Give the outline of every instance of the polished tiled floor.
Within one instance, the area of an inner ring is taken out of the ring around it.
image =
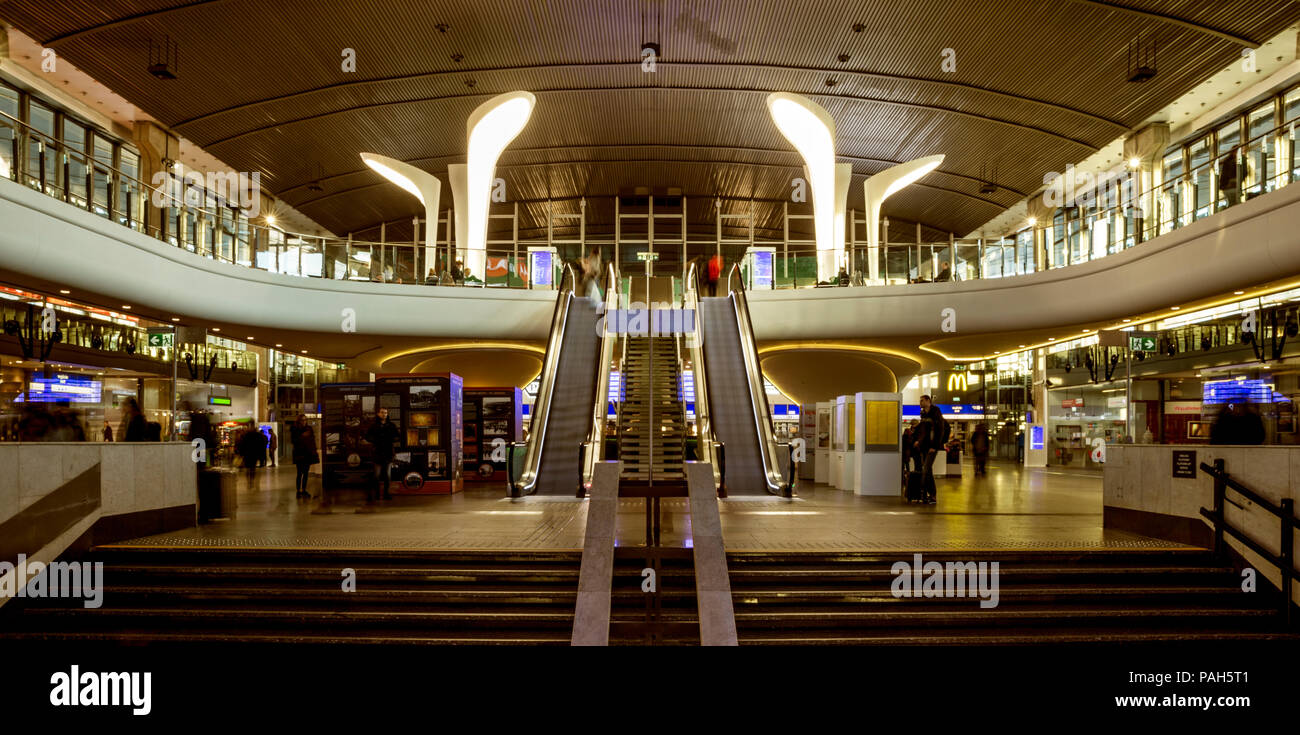
[[[722,500],[721,516],[727,548],[734,551],[936,549],[1024,549],[1168,547],[1173,544],[1102,527],[1101,473],[1053,468],[1029,469],[991,464],[988,477],[973,478],[968,464],[963,478],[938,478],[939,501],[935,506],[908,505],[896,497],[861,497],[823,485],[803,484],[796,499]],[[241,477],[236,518],[126,543],[133,544],[224,547],[383,548],[404,549],[580,549],[586,513],[586,502],[567,498],[507,499],[503,487],[476,487],[454,496],[403,496],[378,504],[375,513],[356,513],[361,501],[348,496],[324,512],[319,501],[294,500],[292,468],[261,469],[252,487]],[[683,545],[690,530],[685,500],[663,499],[663,544]],[[632,546],[644,542],[644,500],[621,500],[618,543]],[[312,490],[319,496],[319,478],[312,478]]]

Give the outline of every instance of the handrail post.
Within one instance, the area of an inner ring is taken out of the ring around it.
[[[1225,461],[1220,458],[1214,460],[1215,475],[1214,476],[1213,505],[1215,517],[1213,549],[1216,557],[1223,557],[1224,553],[1223,525],[1227,522],[1224,515],[1226,483],[1225,479]]]
[[[1288,629],[1292,626],[1292,600],[1293,578],[1296,572],[1294,564],[1294,531],[1295,527],[1294,498],[1285,498],[1280,501],[1282,513],[1280,520],[1281,540],[1280,556],[1281,562],[1281,576],[1282,610],[1283,618]]]

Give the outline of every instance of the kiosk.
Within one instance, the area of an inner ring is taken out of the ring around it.
[[[511,444],[522,440],[523,415],[522,391],[516,387],[498,388],[464,388],[463,393],[463,476],[467,482],[502,482],[506,481],[507,459]]]
[[[366,488],[373,471],[373,447],[364,439],[366,430],[373,424],[376,404],[374,384],[366,383],[322,384],[319,389],[322,408],[321,425],[322,467],[322,487],[327,492],[343,487]]]
[[[388,408],[390,419],[399,427],[399,439],[389,471],[394,494],[447,494],[462,491],[463,446],[462,379],[453,373],[395,374],[377,376],[374,386],[377,408]]]
[[[854,468],[851,487],[856,495],[884,495],[893,496],[898,494],[902,463],[900,431],[902,397],[900,393],[858,392],[852,398],[856,421],[849,422],[855,435],[850,447],[851,462],[845,464]]]

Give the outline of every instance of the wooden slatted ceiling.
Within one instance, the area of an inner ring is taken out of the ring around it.
[[[0,17],[44,43],[143,109],[239,170],[260,170],[270,190],[336,233],[355,231],[415,214],[415,201],[362,166],[357,154],[365,149],[408,160],[445,178],[446,164],[464,160],[464,119],[480,101],[500,92],[526,88],[539,96],[534,119],[500,161],[510,198],[532,203],[549,197],[605,196],[637,186],[681,188],[690,198],[745,197],[783,201],[801,162],[769,120],[762,99],[772,90],[813,95],[838,121],[838,151],[856,170],[849,206],[861,206],[861,179],[895,162],[940,152],[948,155],[942,169],[884,207],[894,222],[920,221],[933,232],[971,230],[1039,185],[1043,173],[1081,159],[1240,56],[1240,46],[1214,34],[1094,3],[1027,0],[923,0],[885,5],[835,0],[815,2],[727,0],[516,0],[355,2],[344,0],[10,0],[0,4]],[[1113,0],[1126,7],[1177,19],[1261,42],[1300,19],[1300,4],[1290,0]],[[1159,76],[1144,85],[1123,82],[1128,44],[1138,36],[1157,38]],[[149,45],[166,39],[179,45],[179,80],[160,82],[146,72]],[[642,41],[658,41],[663,53],[654,74],[642,73],[638,53]],[[1003,191],[979,195],[980,174],[994,162]],[[543,208],[529,203],[523,230],[544,228]],[[342,48],[356,50],[357,72],[349,75],[340,68]],[[956,52],[957,72],[941,72],[942,50]],[[780,225],[775,204],[760,214],[761,226]],[[305,189],[323,170],[322,193]]]

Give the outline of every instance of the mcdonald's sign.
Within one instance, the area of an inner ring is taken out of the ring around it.
[[[950,372],[947,377],[946,391],[951,392],[966,392],[968,388],[967,372]]]

